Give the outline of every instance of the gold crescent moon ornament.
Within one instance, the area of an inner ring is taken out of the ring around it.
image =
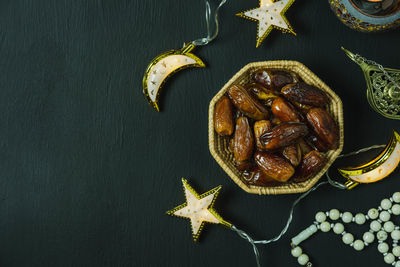
[[[202,60],[190,52],[194,49],[193,43],[189,43],[179,50],[171,50],[163,53],[159,55],[151,61],[146,70],[143,79],[143,92],[151,106],[158,111],[160,111],[159,106],[159,97],[161,89],[164,84],[169,77],[180,70],[190,67],[200,67],[204,69],[205,65]]]
[[[143,79],[143,92],[149,103],[156,111],[160,111],[159,104],[159,97],[161,89],[167,79],[180,70],[191,67],[197,67],[204,68],[205,66],[204,62],[194,54],[190,53],[196,46],[202,46],[206,45],[216,38],[219,30],[218,17],[218,10],[225,4],[226,0],[221,0],[214,13],[213,19],[215,23],[215,30],[214,34],[211,34],[210,24],[212,23],[211,10],[209,0],[205,0],[206,8],[206,14],[205,14],[207,29],[207,37],[197,39],[183,46],[183,48],[178,50],[170,50],[159,55],[152,60],[146,70]]]
[[[383,179],[391,174],[396,168],[400,162],[400,138],[399,134],[394,130],[390,141],[385,148],[377,157],[370,161],[366,163],[359,166],[354,167],[340,168],[338,170],[340,174],[344,177],[348,179],[345,184],[348,189],[352,189],[357,185],[361,183],[371,183],[376,182]]]

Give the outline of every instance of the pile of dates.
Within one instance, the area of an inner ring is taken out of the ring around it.
[[[230,149],[234,156],[236,168],[243,173],[242,179],[246,184],[261,186],[273,186],[289,181],[302,182],[310,178],[324,166],[325,162],[324,152],[337,148],[339,141],[339,130],[337,124],[325,108],[330,101],[325,92],[316,87],[303,82],[295,73],[279,70],[265,69],[255,73],[252,78],[253,82],[245,85],[233,84],[215,106],[214,121],[215,131],[222,136],[230,136]]]

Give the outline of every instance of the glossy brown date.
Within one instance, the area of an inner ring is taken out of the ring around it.
[[[255,83],[251,83],[245,86],[246,90],[247,90],[253,94],[260,100],[261,100],[268,105],[270,105],[274,99],[278,97],[277,93],[271,90],[267,89],[263,86],[261,84]]]
[[[321,153],[316,150],[314,150],[305,155],[301,163],[297,169],[296,172],[296,176],[295,181],[300,182],[304,181],[317,172],[322,168],[325,162],[325,159],[322,153]]]
[[[325,152],[329,150],[329,148],[327,144],[322,141],[314,135],[308,135],[306,138],[307,142],[315,149],[321,152]]]
[[[308,105],[299,103],[295,101],[291,101],[291,102],[299,111],[303,113],[307,113],[309,109],[313,108],[313,106]]]
[[[268,131],[272,128],[271,122],[267,120],[263,120],[255,122],[253,127],[254,129],[254,137],[256,141],[257,148],[260,150],[263,150],[263,146],[259,139],[261,135]]]
[[[314,86],[308,84],[304,82],[301,82],[293,84],[289,84],[283,87],[281,91],[284,96],[291,101],[297,102],[302,104],[314,106],[321,107],[325,105],[329,102],[329,98],[327,97],[326,93]]]
[[[254,166],[251,170],[247,170],[243,172],[243,174],[242,178],[244,182],[250,185],[263,186],[269,186],[273,185],[278,184],[277,181],[270,177],[265,174],[258,166]]]
[[[296,142],[300,138],[304,136],[308,133],[308,128],[304,123],[294,122],[286,122],[278,125],[273,128],[265,133],[259,138],[261,143],[263,144],[264,149],[269,150],[273,150],[281,148],[287,146]]]
[[[236,162],[244,162],[251,158],[253,152],[254,146],[254,139],[253,135],[252,130],[246,117],[239,117],[236,122],[235,133],[233,138],[232,147],[233,152]]]
[[[311,108],[307,114],[307,120],[309,124],[315,133],[318,139],[325,143],[328,149],[335,149],[338,147],[339,137],[339,130],[337,125],[333,119],[328,112],[323,109],[319,108]]]
[[[296,74],[278,70],[270,70],[266,69],[258,72],[254,74],[254,80],[258,83],[262,85],[267,89],[274,90],[281,90],[282,87],[288,84],[298,82],[299,79]]]
[[[295,167],[299,165],[301,160],[301,151],[299,146],[300,145],[296,143],[283,148],[282,150],[282,154],[286,160],[287,160]]]
[[[268,110],[252,96],[250,94],[242,85],[234,84],[229,88],[228,93],[235,107],[239,109],[242,113],[249,117],[253,119],[260,120],[268,118]]]
[[[222,136],[228,136],[232,134],[234,130],[234,123],[233,116],[234,116],[233,112],[233,108],[232,104],[230,100],[227,96],[224,96],[216,103],[214,113],[214,127],[217,133]]]
[[[254,168],[254,163],[253,163],[249,161],[246,161],[242,162],[235,162],[235,167],[240,171],[245,171],[250,170]]]
[[[292,165],[283,158],[275,154],[264,152],[256,152],[255,157],[255,162],[266,175],[280,182],[285,182],[292,177],[295,171]]]
[[[300,120],[300,115],[297,111],[294,107],[292,107],[294,106],[284,99],[280,97],[278,97],[272,102],[271,109],[272,112],[276,118],[283,122],[291,122],[289,121],[295,122],[299,122]]]
[[[304,139],[305,138],[300,138],[298,141],[299,147],[301,151],[301,155],[303,156],[310,152],[312,149],[307,143]]]

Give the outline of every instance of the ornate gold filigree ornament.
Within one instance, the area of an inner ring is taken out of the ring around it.
[[[367,85],[367,99],[372,108],[381,115],[391,119],[400,119],[400,70],[387,68],[371,60],[369,60],[357,54],[355,54],[344,48],[342,48],[343,50],[349,58],[360,66],[364,74]]]
[[[386,31],[400,27],[400,0],[328,0],[329,3],[332,10],[336,15],[340,21],[350,28],[354,30],[368,33],[375,32]]]

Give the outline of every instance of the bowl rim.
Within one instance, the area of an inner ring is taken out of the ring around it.
[[[241,68],[217,93],[211,100],[209,106],[209,127],[208,131],[209,139],[209,150],[215,160],[234,182],[245,191],[248,193],[263,195],[268,194],[284,194],[301,193],[308,190],[317,183],[340,154],[343,148],[344,140],[343,105],[341,100],[338,95],[315,74],[303,64],[297,61],[287,60],[275,60],[273,61],[263,61],[250,63]],[[270,187],[266,187],[250,185],[245,184],[230,168],[215,149],[215,139],[218,135],[214,129],[214,107],[217,102],[226,92],[229,87],[240,77],[246,72],[253,68],[287,69],[294,72],[300,76],[306,82],[315,85],[327,93],[331,99],[331,105],[335,110],[334,114],[339,128],[339,145],[337,149],[328,151],[327,155],[329,154],[328,160],[320,171],[311,178],[299,183],[286,183],[279,186]]]

